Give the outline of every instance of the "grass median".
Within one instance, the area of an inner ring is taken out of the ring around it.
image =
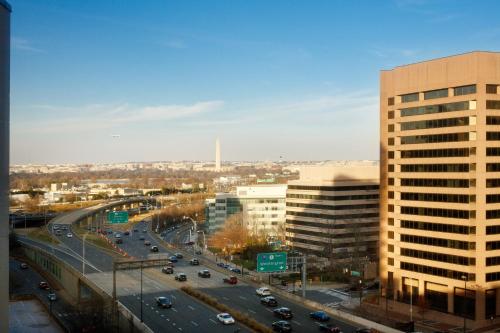
[[[205,303],[210,306],[215,308],[219,311],[229,313],[235,320],[244,325],[248,327],[254,331],[260,333],[273,333],[272,329],[260,323],[248,315],[235,310],[231,308],[226,305],[221,303],[215,298],[211,296],[193,288],[188,286],[184,286],[180,288],[180,289],[187,294]]]
[[[72,224],[72,231],[81,238],[85,237],[85,241],[90,243],[94,245],[108,250],[114,252],[116,252],[116,250],[111,244],[107,242],[107,240],[97,234],[93,233],[92,233],[76,224]],[[84,235],[87,234],[87,236]]]
[[[61,242],[55,237],[51,236],[45,226],[40,227],[32,229],[31,231],[26,234],[30,238],[38,240],[47,243],[58,244]]]

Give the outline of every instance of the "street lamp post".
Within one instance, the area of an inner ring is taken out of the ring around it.
[[[83,236],[83,240],[82,247],[83,247],[82,252],[83,257],[82,262],[82,275],[85,276],[85,242],[87,235],[88,237],[88,232]]]
[[[362,301],[362,296],[363,292],[362,285],[362,281],[360,278],[359,283],[359,288],[360,292],[359,297],[360,295],[360,307],[361,309]]]
[[[467,281],[467,276],[462,274],[461,279],[464,280],[464,292],[463,307],[462,305],[463,311],[463,332],[465,333],[466,331],[466,309],[467,291],[466,285]]]

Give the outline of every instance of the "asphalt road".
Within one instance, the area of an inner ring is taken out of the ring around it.
[[[270,327],[273,322],[280,319],[273,315],[272,309],[260,304],[260,297],[256,295],[254,287],[240,281],[237,285],[230,285],[223,283],[223,278],[235,274],[228,271],[226,275],[210,268],[211,278],[200,278],[197,274],[200,269],[209,269],[203,265],[203,256],[198,256],[201,262],[199,266],[190,266],[188,258],[181,259],[174,267],[174,274],[180,272],[187,274],[188,278],[187,284],[199,289],[212,296],[234,309],[247,314],[262,323]],[[158,242],[151,236],[145,222],[141,222],[138,226],[139,232],[132,232],[130,236],[125,236],[124,241],[120,246],[130,254],[138,258],[171,255],[176,251],[168,249]],[[313,310],[280,297],[276,297],[278,301],[278,306],[290,307],[295,317],[290,321],[294,330],[300,332],[319,332],[318,327],[320,323],[309,318],[309,314]],[[163,239],[180,244],[185,243],[189,237],[188,231],[192,224],[187,224],[166,234]],[[331,319],[329,323],[339,327],[344,332],[355,332],[356,327],[339,320]],[[146,239],[150,240],[151,244],[159,247],[159,254],[152,254],[149,249],[137,236],[145,235]],[[164,281],[164,283],[175,282],[172,275],[165,275],[164,280],[160,277],[156,278],[157,281]],[[143,233],[142,229],[147,229],[148,233]]]

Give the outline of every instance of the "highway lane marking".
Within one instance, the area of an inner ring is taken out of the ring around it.
[[[266,308],[267,311],[272,312],[274,312],[270,309]]]
[[[190,305],[188,305],[189,308],[194,311],[196,309]]]
[[[165,317],[164,314],[161,314],[161,317]]]
[[[300,326],[301,326],[303,325],[299,322],[294,320],[292,322]]]
[[[177,312],[179,312],[174,308],[172,308],[172,311]]]
[[[250,309],[248,309],[249,312],[253,314],[256,314],[256,312]]]
[[[199,326],[196,322],[192,321],[190,322],[195,326]]]
[[[247,298],[243,296],[239,296],[239,298],[243,300],[247,300]]]
[[[227,301],[230,299],[224,296],[222,296],[223,299]]]
[[[179,329],[177,330],[182,331],[182,328],[180,327],[177,328]]]
[[[217,322],[210,318],[209,320],[215,324],[217,324]]]

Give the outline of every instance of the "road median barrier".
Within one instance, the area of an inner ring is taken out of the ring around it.
[[[191,287],[184,286],[180,288],[180,289],[187,294],[195,298],[216,309],[221,312],[225,312],[230,314],[237,322],[242,324],[246,326],[256,332],[261,333],[272,333],[273,331],[269,327],[265,326],[249,316],[249,315],[242,313],[231,308],[224,304],[220,303],[217,299]]]

